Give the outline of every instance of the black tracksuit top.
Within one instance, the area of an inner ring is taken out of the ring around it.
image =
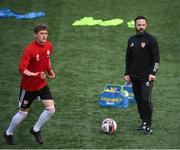
[[[159,48],[158,44],[156,40],[153,36],[146,32],[143,33],[145,34],[139,35],[135,35],[129,38],[128,43],[126,55],[126,64],[125,75],[130,75],[131,78],[138,79],[147,79],[149,75],[150,74],[155,75],[158,70],[158,68],[160,60]]]

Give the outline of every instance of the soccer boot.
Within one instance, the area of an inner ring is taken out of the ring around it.
[[[151,126],[147,126],[145,130],[144,129],[144,134],[147,135],[153,134],[151,133],[153,132]]]
[[[144,131],[146,128],[146,122],[144,122],[136,128],[136,131]]]
[[[13,145],[14,144],[14,140],[12,135],[8,135],[5,133],[4,132],[3,136],[5,139],[7,144],[9,145]]]
[[[36,140],[39,144],[43,144],[44,143],[40,134],[40,131],[36,132],[35,133],[32,127],[30,130],[30,132],[33,136],[34,134],[34,136]]]

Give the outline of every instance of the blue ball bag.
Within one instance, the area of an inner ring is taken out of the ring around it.
[[[120,85],[114,85],[110,84],[112,85],[107,85],[102,93],[99,95],[100,99],[99,101],[98,99],[98,104],[103,107],[121,108],[127,108],[128,106],[128,98],[127,96],[123,91]]]

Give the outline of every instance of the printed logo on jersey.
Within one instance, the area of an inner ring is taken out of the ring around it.
[[[26,101],[25,99],[23,102],[23,105],[27,105],[28,103],[27,99]]]
[[[130,47],[133,47],[134,45],[134,43],[131,43]]]
[[[144,43],[146,42],[142,42],[141,45],[142,48],[144,48],[146,44]]]
[[[36,55],[36,60],[39,61],[39,54]]]
[[[146,83],[146,86],[150,86],[150,82],[148,80]]]
[[[50,57],[50,50],[47,50],[47,57]]]

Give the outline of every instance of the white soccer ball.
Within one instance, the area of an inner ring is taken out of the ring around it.
[[[105,118],[102,122],[101,127],[102,131],[109,134],[115,133],[117,129],[117,125],[116,121],[111,118]]]

